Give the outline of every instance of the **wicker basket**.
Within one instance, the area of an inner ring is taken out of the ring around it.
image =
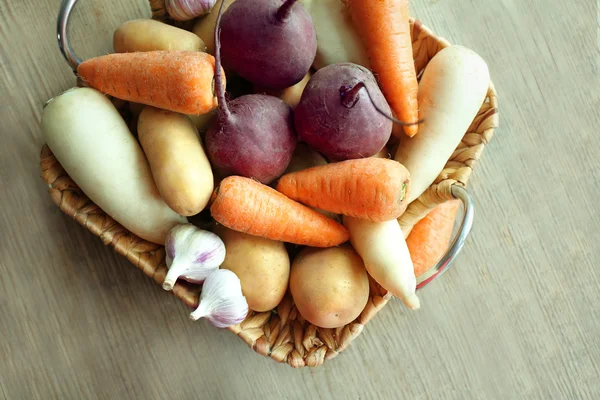
[[[317,366],[339,354],[361,333],[364,327],[388,302],[390,295],[371,279],[370,297],[366,307],[357,319],[344,327],[333,329],[319,328],[305,321],[297,311],[288,293],[276,309],[269,312],[251,312],[243,323],[228,328],[258,353],[294,367]],[[41,152],[41,166],[42,178],[49,184],[49,193],[53,201],[66,214],[73,218],[141,270],[158,284],[162,284],[167,272],[164,247],[143,240],[128,231],[106,214],[88,198],[68,176],[48,147],[44,146]],[[452,185],[466,186],[476,163],[481,157],[485,147],[491,140],[498,121],[496,93],[492,84],[481,109],[443,171],[429,189],[411,204],[401,220],[403,227],[411,227],[437,205],[453,198]],[[416,69],[419,74],[434,55],[450,44],[444,39],[436,36],[418,21],[411,21],[413,48]],[[178,281],[172,293],[189,307],[195,308],[198,304],[199,287]],[[166,16],[164,9],[164,0],[150,0],[154,18],[173,23]],[[64,0],[63,9],[68,2],[72,9],[75,1]]]

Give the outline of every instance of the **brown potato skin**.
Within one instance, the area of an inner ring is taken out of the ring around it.
[[[138,138],[150,165],[155,182],[162,197],[169,207],[179,214],[185,216],[196,215],[206,207],[214,188],[214,179],[210,164],[202,146],[197,130],[187,116],[180,114],[147,106],[140,114],[138,124]]]
[[[335,328],[343,326],[355,320],[363,310],[369,298],[369,279],[363,262],[359,255],[348,244],[337,247],[322,249],[306,248],[298,254],[292,265],[290,280],[290,290],[295,303],[298,310],[303,317],[314,325],[324,328]]]
[[[288,287],[290,271],[290,260],[284,243],[250,235],[229,229],[219,224],[213,231],[224,241],[226,249],[226,257],[220,268],[230,270],[236,274],[241,281],[242,291],[248,303],[250,309],[258,312],[269,311],[275,308],[282,300]]]
[[[147,19],[138,19],[125,22],[116,29],[113,36],[113,48],[116,53],[124,53],[128,52],[164,50],[206,51],[206,46],[200,37],[191,32],[155,20]]]

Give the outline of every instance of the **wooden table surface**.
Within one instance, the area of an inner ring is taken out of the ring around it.
[[[296,370],[256,354],[234,335],[188,319],[186,308],[73,220],[62,214],[50,199],[37,167],[42,140],[39,124],[43,102],[74,84],[74,76],[60,55],[55,38],[55,20],[60,0],[0,0],[0,359],[0,399],[339,399],[600,399],[600,226],[599,133],[599,100],[596,8],[592,1],[526,0],[412,0],[412,14],[450,41],[471,47],[487,60],[499,94],[501,125],[469,184],[477,205],[475,229],[451,272],[421,292],[422,310],[412,313],[395,300],[377,316],[347,351],[318,369]],[[84,0],[74,12],[72,35],[75,47],[83,58],[110,52],[112,32],[124,20],[151,15],[145,0]]]

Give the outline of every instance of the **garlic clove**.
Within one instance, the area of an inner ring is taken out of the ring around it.
[[[181,21],[186,21],[205,14],[209,12],[214,6],[217,0],[166,0],[165,3],[168,13],[173,19]]]
[[[203,303],[195,311],[190,314],[190,319],[197,320],[201,318],[205,318],[214,326],[220,328],[226,328],[230,326],[239,324],[244,321],[247,315],[248,309],[247,303],[244,297],[238,297],[221,301],[216,308],[211,308]]]
[[[246,299],[242,294],[241,283],[236,274],[229,270],[223,269],[219,269],[208,276],[205,281],[201,292],[200,301],[198,308],[190,314],[190,319],[197,320],[201,318],[205,318],[214,326],[220,328],[224,328],[241,323],[246,317],[249,311]]]
[[[163,283],[163,288],[168,291],[173,289],[176,281],[180,278],[192,283],[201,283],[212,273],[218,269],[225,259],[226,250],[223,241],[214,233],[200,229],[191,224],[182,224],[176,226],[168,233],[165,244],[166,252],[166,263],[169,269],[167,274]]]

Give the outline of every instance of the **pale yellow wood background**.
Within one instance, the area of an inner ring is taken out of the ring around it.
[[[420,293],[423,309],[410,314],[396,301],[386,308],[344,354],[319,369],[294,370],[257,355],[233,335],[187,319],[187,309],[54,206],[39,176],[38,157],[42,143],[39,122],[43,102],[74,84],[74,76],[59,54],[55,38],[55,18],[60,0],[0,1],[0,399],[310,399],[518,399],[600,399],[600,206],[599,83],[596,6],[591,0],[412,0],[412,13],[441,35],[477,50],[488,62],[501,99],[501,126],[476,171],[470,187],[477,203],[476,227],[453,270]],[[72,35],[76,48],[83,58],[111,51],[111,31],[123,20],[150,15],[145,0],[81,0],[74,17]]]

